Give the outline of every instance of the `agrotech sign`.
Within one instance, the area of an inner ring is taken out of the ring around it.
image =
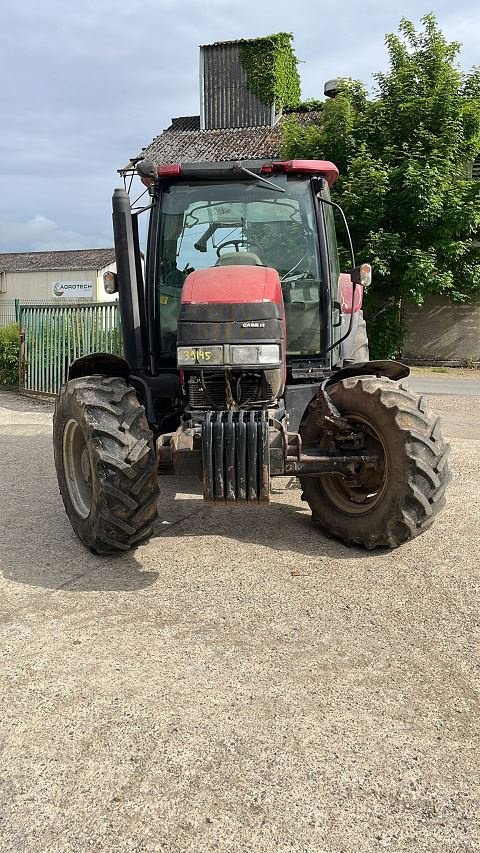
[[[52,296],[56,298],[72,298],[76,299],[81,298],[93,298],[93,285],[92,281],[57,281],[52,283]]]

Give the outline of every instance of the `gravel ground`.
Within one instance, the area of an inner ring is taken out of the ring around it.
[[[0,850],[33,853],[195,851],[362,853],[379,850],[477,853],[480,848],[478,720],[478,601],[480,397],[434,397],[452,442],[454,477],[446,510],[428,533],[393,553],[368,553],[329,541],[312,528],[299,492],[280,480],[272,506],[257,512],[206,508],[195,483],[164,480],[156,538],[133,554],[104,560],[87,553],[74,537],[58,495],[51,450],[51,406],[4,393],[0,397],[0,640],[1,672]]]

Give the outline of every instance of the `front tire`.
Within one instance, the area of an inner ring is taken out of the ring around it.
[[[341,415],[349,421],[355,431],[362,431],[366,437],[366,452],[379,456],[379,463],[373,468],[363,470],[356,481],[349,481],[336,474],[300,478],[304,498],[310,505],[313,520],[328,534],[341,540],[347,545],[359,544],[368,549],[380,547],[394,548],[410,540],[427,529],[445,504],[445,490],[450,480],[447,460],[449,449],[441,434],[439,418],[431,415],[424,398],[413,394],[407,386],[385,378],[353,377],[339,382],[329,389],[330,396]],[[326,445],[327,437],[319,433],[313,412],[308,412],[300,429],[304,446]]]
[[[54,453],[59,487],[68,517],[77,536],[95,554],[109,554],[127,550],[147,540],[152,535],[152,525],[157,515],[158,484],[156,459],[152,435],[145,416],[145,410],[140,404],[133,389],[119,377],[88,376],[69,381],[61,389],[56,405],[54,417]]]

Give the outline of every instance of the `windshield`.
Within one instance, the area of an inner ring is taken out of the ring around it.
[[[175,354],[177,321],[182,285],[187,275],[192,271],[214,266],[240,263],[273,267],[278,271],[282,284],[287,323],[287,355],[313,354],[320,352],[320,273],[313,203],[309,180],[292,176],[276,175],[275,182],[284,192],[261,181],[221,181],[205,183],[173,184],[163,192],[158,250],[159,279],[156,284],[160,308],[161,350],[164,355]]]

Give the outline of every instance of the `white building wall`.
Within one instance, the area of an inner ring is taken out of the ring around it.
[[[87,281],[92,283],[92,301],[111,301],[117,299],[116,295],[110,296],[105,293],[103,285],[103,273],[109,269],[116,271],[116,264],[113,263],[99,270],[88,270],[82,269],[66,271],[62,270],[22,272],[8,272],[2,274],[2,282],[0,290],[0,301],[18,299],[44,301],[69,301],[68,297],[53,297],[52,286],[57,281],[71,282],[76,281]]]

